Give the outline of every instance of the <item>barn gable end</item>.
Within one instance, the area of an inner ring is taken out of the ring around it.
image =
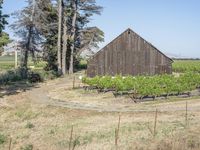
[[[145,40],[133,31],[130,29],[128,29],[120,35],[93,56],[92,56],[88,62],[87,74],[89,77],[93,77],[97,75],[101,76],[106,75],[111,75],[113,76],[118,74],[125,75],[151,75],[168,73],[168,74],[172,73],[172,62],[174,61],[165,55],[150,43]]]

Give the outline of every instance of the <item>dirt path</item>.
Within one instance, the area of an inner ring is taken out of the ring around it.
[[[173,102],[163,102],[159,103],[151,102],[147,102],[138,104],[132,103],[121,104],[119,103],[115,104],[97,103],[92,103],[88,102],[78,101],[68,98],[66,98],[66,100],[51,97],[50,93],[56,88],[57,89],[63,89],[65,93],[66,92],[73,89],[71,89],[72,85],[72,80],[67,77],[66,78],[62,78],[39,85],[39,87],[38,88],[34,88],[26,93],[27,97],[32,100],[31,101],[47,105],[49,105],[57,107],[63,107],[73,109],[89,110],[93,111],[104,112],[146,112],[155,111],[155,107],[156,108],[160,109],[158,110],[163,112],[172,111],[185,111],[185,100],[181,101]],[[193,100],[189,100],[188,105],[188,110],[191,111],[200,111],[200,100],[194,99]],[[56,93],[59,95],[59,92]]]
[[[67,96],[65,99],[61,98],[57,98],[53,97],[51,93],[58,89],[56,95],[60,95],[60,91],[66,93],[70,91],[74,92],[72,89],[72,78],[74,77],[66,77],[40,84],[36,87],[30,90],[23,93],[31,102],[36,103],[58,107],[63,107],[71,109],[89,110],[93,111],[104,112],[148,112],[155,111],[156,108],[163,112],[174,111],[185,111],[185,100],[181,101],[180,100],[175,102],[145,102],[137,104],[129,102],[130,103],[122,103],[118,101],[112,97],[113,101],[109,103],[109,98],[105,99],[103,103],[104,96],[98,98],[98,94],[96,95],[90,95],[86,97],[83,96],[81,99],[77,97],[78,98],[71,98]],[[200,100],[196,99],[193,99],[188,101],[188,110],[191,111],[200,111]],[[75,91],[74,95],[78,95],[78,91]],[[91,101],[87,101],[87,99],[91,99]],[[120,100],[127,99],[125,98],[124,98]],[[75,82],[79,82],[81,81],[77,81]],[[8,95],[7,100],[9,97]],[[95,99],[94,101],[92,100]]]

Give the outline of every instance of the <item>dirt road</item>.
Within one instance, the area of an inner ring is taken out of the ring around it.
[[[126,98],[122,97],[116,99],[111,93],[108,97],[107,94],[100,94],[96,93],[88,94],[80,94],[81,91],[83,93],[84,90],[72,90],[72,77],[66,77],[46,82],[41,84],[24,93],[26,97],[34,103],[40,103],[45,105],[49,105],[57,107],[64,107],[72,109],[91,110],[101,112],[142,112],[155,111],[155,108],[158,108],[159,110],[164,112],[169,111],[185,111],[186,100],[188,101],[188,111],[200,111],[200,99],[179,99],[177,101],[173,100],[168,100],[166,101],[162,100],[147,102],[140,103],[136,104],[132,102]],[[76,85],[80,85],[80,80],[76,80]],[[67,95],[70,91],[71,95]],[[65,96],[62,96],[64,92]]]
[[[187,99],[186,98],[175,100],[171,99],[166,101],[164,100],[160,100],[148,102],[144,102],[136,104],[127,98],[123,97],[119,98],[115,98],[111,93],[104,94],[92,93],[87,93],[85,94],[83,89],[72,89],[73,77],[65,77],[61,78],[40,84],[33,88],[24,92],[18,94],[19,96],[23,93],[31,102],[36,103],[58,107],[64,107],[72,109],[89,110],[101,112],[142,112],[155,111],[156,107],[161,111],[165,112],[168,111],[185,111],[186,100],[188,101],[188,111],[200,111],[200,100],[196,98]],[[76,81],[76,86],[80,86],[81,83],[77,76]],[[12,95],[10,96],[6,96],[6,100],[13,96]],[[1,99],[0,103],[4,102]]]

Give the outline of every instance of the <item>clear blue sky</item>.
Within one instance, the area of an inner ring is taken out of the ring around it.
[[[200,58],[200,0],[97,0],[98,4],[104,7],[104,11],[103,11],[101,16],[94,16],[90,24],[91,25],[100,27],[105,33],[105,42],[100,46],[103,46],[109,42],[118,35],[129,27],[131,28],[140,35],[148,41],[155,45],[160,50],[167,54],[179,55],[187,57],[196,57]],[[24,0],[4,0],[4,13],[10,13],[14,11],[14,10],[18,10],[25,6]],[[12,31],[8,28],[6,30],[12,35]],[[10,23],[14,20],[9,18]]]

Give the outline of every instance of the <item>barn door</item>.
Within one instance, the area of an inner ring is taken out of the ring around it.
[[[97,75],[96,66],[95,64],[89,64],[87,71],[87,76],[91,77],[95,77]]]

